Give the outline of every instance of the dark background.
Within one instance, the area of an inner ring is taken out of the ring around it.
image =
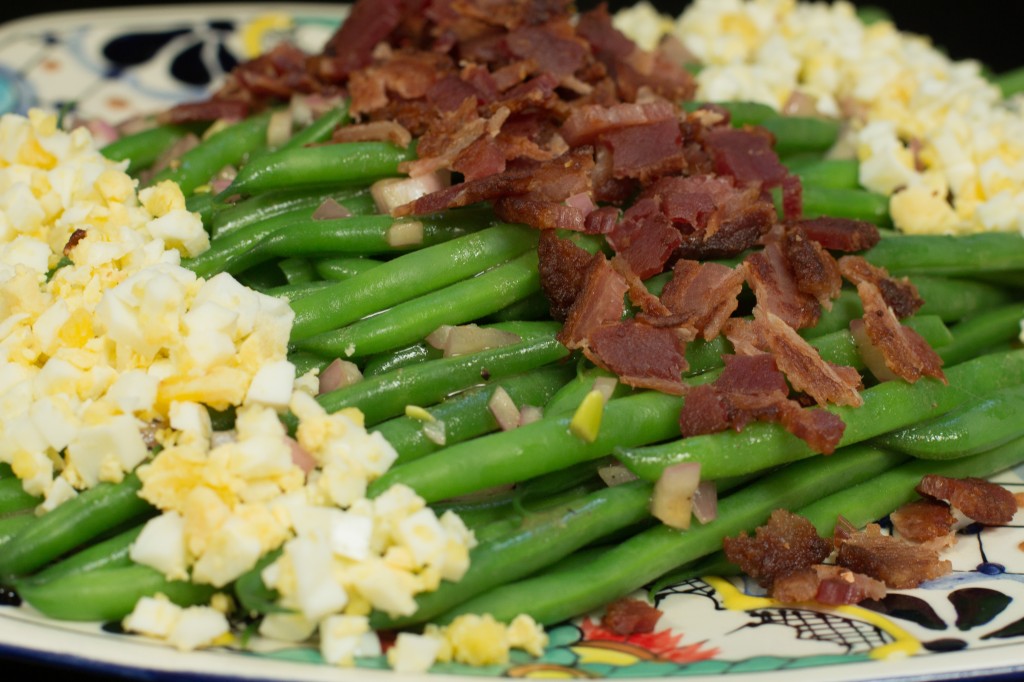
[[[928,35],[954,59],[977,58],[997,73],[1024,65],[1024,0],[878,0],[874,2],[857,2],[853,4],[878,6],[887,10],[901,30]],[[33,14],[91,7],[166,4],[133,0],[71,3],[48,0],[0,0],[0,22]],[[0,675],[9,682],[41,679],[55,672],[41,664],[9,660],[0,651]],[[57,670],[57,674],[64,679],[80,682],[98,682],[110,678],[78,671]],[[652,3],[663,12],[678,14],[688,3],[659,1]],[[627,2],[608,2],[610,10],[631,4]],[[577,6],[583,9],[595,6],[597,2],[579,2]]]

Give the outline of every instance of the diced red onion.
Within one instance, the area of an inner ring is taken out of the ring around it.
[[[352,362],[336,358],[322,372],[319,377],[319,394],[324,394],[355,383],[363,378],[359,368]]]
[[[307,474],[316,468],[317,462],[311,453],[300,445],[297,441],[288,436],[284,436],[286,443],[290,446],[291,452],[292,462],[304,472]]]
[[[693,497],[700,481],[700,464],[696,462],[683,462],[666,468],[654,486],[651,509],[652,515],[668,526],[684,530],[690,527],[692,513]]]
[[[313,220],[331,220],[349,217],[353,214],[348,208],[341,204],[331,197],[327,197],[317,208],[311,216]]]
[[[118,139],[121,134],[116,128],[105,121],[98,119],[93,119],[84,124],[90,132],[97,146],[104,146]]]
[[[499,426],[503,432],[519,427],[521,415],[518,408],[515,404],[511,397],[503,387],[497,386],[488,402],[488,408],[497,421]]]
[[[705,524],[713,520],[717,517],[718,505],[716,484],[712,481],[701,481],[698,485],[693,497],[693,515],[701,524]]]
[[[293,125],[298,126],[307,126],[312,123],[315,117],[307,95],[297,93],[292,96],[289,105],[289,109],[291,116]]]

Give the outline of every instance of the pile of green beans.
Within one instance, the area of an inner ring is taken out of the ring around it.
[[[399,453],[396,464],[368,488],[370,498],[397,484],[408,485],[438,511],[456,510],[478,537],[467,576],[418,597],[419,610],[407,618],[371,613],[373,627],[391,629],[449,622],[461,613],[490,613],[504,621],[526,612],[544,624],[558,623],[642,587],[709,571],[730,571],[720,552],[722,538],[757,527],[779,506],[798,510],[827,535],[839,512],[859,525],[880,517],[914,497],[913,486],[926,473],[983,477],[1024,461],[1024,352],[1017,341],[1024,309],[1016,283],[1024,280],[1024,239],[1015,234],[922,237],[890,233],[864,255],[868,260],[912,281],[926,302],[920,312],[906,321],[943,357],[948,384],[928,377],[914,384],[867,380],[862,408],[826,408],[841,416],[847,427],[836,453],[825,457],[775,423],[753,423],[743,430],[680,439],[678,415],[685,398],[615,384],[593,441],[576,436],[570,426],[578,406],[607,373],[561,345],[540,289],[534,229],[498,222],[488,206],[471,206],[400,223],[419,230],[417,239],[394,241],[395,218],[378,213],[368,188],[415,154],[386,143],[319,144],[349,118],[341,104],[275,150],[265,147],[268,113],[219,129],[151,181],[176,180],[210,232],[211,249],[182,263],[201,277],[227,272],[268,294],[286,297],[295,312],[289,356],[300,372],[324,368],[338,358],[357,364],[363,380],[318,396],[327,411],[358,406],[369,429],[383,435]],[[138,497],[138,478],[97,486],[41,517],[31,513],[40,501],[24,492],[10,467],[0,466],[0,579],[48,617],[77,620],[112,620],[126,615],[139,597],[160,592],[181,605],[208,601],[211,588],[166,578],[129,560],[129,547],[154,510]],[[782,161],[802,179],[805,213],[852,217],[890,227],[887,199],[857,186],[857,162],[825,158],[839,131],[831,122],[782,116],[758,104],[727,102],[733,125],[762,125],[773,133]],[[721,495],[718,518],[683,531],[663,526],[649,514],[652,487],[666,467],[682,461],[700,462],[702,479],[715,481]],[[827,361],[865,369],[848,325],[864,311],[848,286],[815,327],[800,332]],[[449,358],[424,339],[439,327],[471,323],[513,333],[518,341]],[[130,159],[132,173],[141,173],[190,129],[166,125],[119,141],[104,150],[111,159]],[[714,380],[732,346],[719,338],[689,343],[684,381],[694,386]],[[231,586],[246,616],[281,611],[259,576],[273,552]],[[487,405],[500,389],[518,404],[543,408],[539,420],[503,431]],[[609,488],[597,473],[606,464],[627,466],[638,480]],[[220,193],[202,191],[228,165],[239,168],[232,185]],[[327,200],[343,205],[351,216],[321,220],[313,214]],[[604,246],[593,238],[574,236],[591,253]],[[231,428],[231,411],[215,415],[218,428]],[[657,295],[668,276],[657,276],[645,284]]]

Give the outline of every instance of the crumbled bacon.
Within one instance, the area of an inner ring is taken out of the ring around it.
[[[368,141],[386,141],[400,147],[407,147],[413,139],[410,132],[398,123],[393,121],[375,121],[361,124],[354,124],[341,127],[334,131],[332,135],[332,142],[338,143]]]
[[[71,254],[80,241],[87,236],[87,231],[79,228],[74,230],[69,237],[68,240],[64,246],[62,252],[65,257],[70,257]]]
[[[615,251],[629,263],[631,268],[640,278],[645,279],[661,272],[671,256],[681,242],[681,234],[658,209],[656,203],[649,199],[642,199],[625,211],[622,219],[607,236],[608,241]]]
[[[744,532],[734,538],[726,537],[723,541],[723,548],[727,558],[762,586],[770,588],[776,578],[794,571],[822,563],[831,553],[830,543],[819,536],[814,526],[805,518],[783,509],[773,511],[767,523],[757,528],[753,537]]]
[[[882,534],[878,524],[869,524],[865,530],[854,533],[839,546],[835,562],[839,565],[883,581],[887,587],[897,589],[914,588],[923,582],[948,574],[952,569],[950,561],[940,559],[936,550],[896,537]]]
[[[574,349],[584,347],[592,332],[603,325],[618,322],[622,316],[624,309],[624,299],[628,286],[624,278],[610,264],[604,255],[599,252],[591,258],[583,276],[581,293],[577,296],[567,313],[565,324],[558,334],[558,338],[567,348]]]
[[[615,373],[623,383],[635,387],[652,389],[665,393],[681,395],[685,388],[681,374],[689,367],[685,357],[685,343],[688,339],[677,329],[652,327],[631,319],[600,325],[589,331],[583,350],[587,357],[597,365]]]
[[[954,529],[955,519],[947,504],[934,500],[918,500],[903,505],[890,514],[894,534],[909,541],[921,544],[928,544],[936,549],[953,544],[955,539]]]
[[[842,276],[855,285],[865,282],[872,283],[879,289],[886,304],[892,308],[896,317],[901,319],[913,315],[924,304],[916,288],[907,278],[896,279],[890,276],[884,268],[873,265],[861,256],[842,256],[838,262]]]
[[[863,322],[864,332],[871,345],[880,352],[887,368],[900,378],[912,383],[924,376],[931,376],[946,382],[942,368],[943,361],[934,349],[913,329],[901,325],[891,307],[887,305],[879,288],[869,281],[863,280],[857,284],[857,291],[864,307]]]
[[[1013,518],[1017,509],[1016,500],[1011,492],[1001,486],[979,478],[969,478],[957,479],[934,474],[924,476],[916,489],[919,494],[936,499],[944,500],[969,518],[980,523],[991,525],[1008,524]]]
[[[554,231],[546,230],[541,233],[538,245],[538,257],[541,286],[548,301],[551,315],[555,320],[564,321],[577,297],[582,291],[586,271],[592,255],[567,239],[561,239]]]
[[[858,407],[864,403],[858,390],[860,386],[860,376],[853,368],[838,366],[824,361],[815,349],[780,318],[770,312],[763,312],[755,308],[755,321],[763,326],[766,341],[780,368],[795,390],[806,392],[821,406],[829,403]]]
[[[837,261],[819,244],[807,238],[798,228],[787,229],[782,239],[782,250],[792,269],[797,289],[800,293],[812,295],[824,309],[831,309],[832,300],[839,295],[842,285],[842,279]]]
[[[662,290],[661,301],[672,315],[667,318],[674,324],[689,328],[698,336],[706,340],[712,340],[720,334],[723,326],[739,305],[738,297],[742,289],[743,275],[741,270],[716,263],[700,263],[696,261],[681,259],[673,265],[672,277]],[[651,324],[659,324],[658,319],[651,319]]]
[[[633,598],[620,598],[607,605],[601,622],[603,627],[619,635],[626,635],[652,632],[661,616],[662,612],[645,601]]]
[[[754,293],[759,308],[781,319],[784,324],[797,330],[815,325],[820,317],[820,304],[815,296],[800,290],[793,267],[779,243],[773,240],[766,244],[763,250],[750,254],[743,262],[745,280]]]
[[[819,564],[813,566],[797,570],[776,578],[770,594],[774,598],[785,603],[804,602],[815,602],[831,606],[856,604],[866,599],[879,600],[886,596],[886,588],[883,582],[839,566]]]
[[[839,251],[849,253],[868,249],[876,245],[880,239],[880,235],[876,226],[866,221],[847,218],[831,217],[822,216],[798,221],[796,224],[807,238],[816,242],[826,249],[832,251]]]

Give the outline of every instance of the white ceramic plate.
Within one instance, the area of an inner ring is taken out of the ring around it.
[[[439,666],[422,681],[506,676],[557,679],[576,677],[637,678],[663,677],[698,681],[767,682],[956,679],[1024,673],[1024,517],[1019,516],[1014,525],[962,535],[952,556],[955,572],[947,578],[887,598],[888,614],[857,607],[821,610],[784,606],[752,596],[756,587],[741,581],[695,580],[659,593],[659,606],[665,613],[656,633],[615,638],[587,618],[550,629],[551,645],[540,660],[522,654],[503,666],[475,670],[457,666]],[[344,6],[255,4],[138,8],[43,15],[0,26],[0,111],[26,111],[33,106],[60,108],[73,102],[76,113],[113,122],[202,96],[236,60],[244,60],[284,37],[311,51],[318,49],[344,16]],[[0,655],[32,661],[72,665],[84,671],[155,678],[299,680],[410,679],[386,670],[381,659],[365,660],[357,670],[341,670],[322,664],[314,648],[203,651],[182,653],[147,640],[104,629],[101,624],[76,624],[47,620],[25,607],[0,607]],[[997,478],[1014,490],[1024,491],[1020,470]]]

